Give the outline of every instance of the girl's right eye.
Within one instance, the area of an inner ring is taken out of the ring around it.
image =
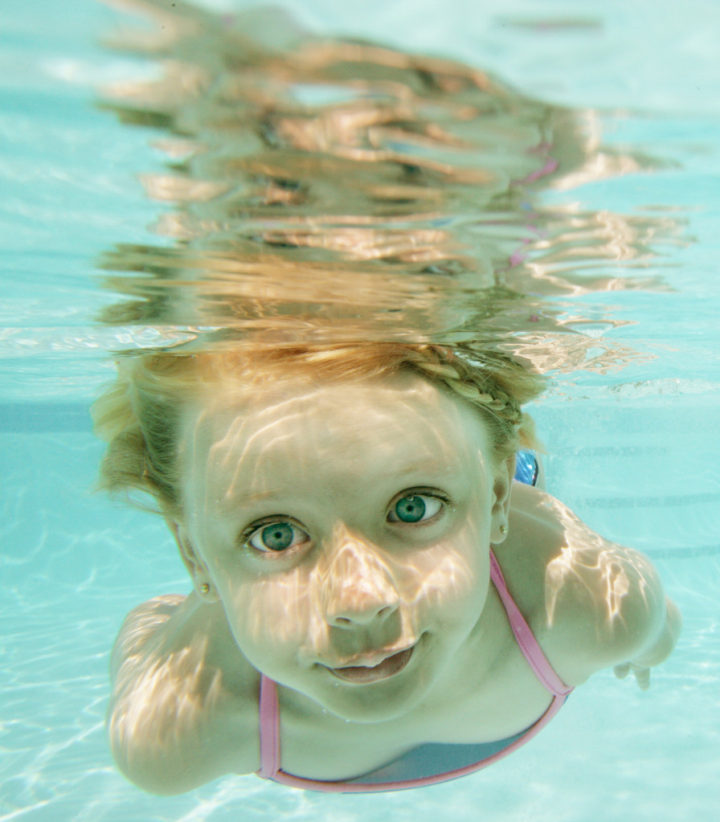
[[[247,544],[256,550],[262,552],[282,552],[301,544],[309,539],[309,535],[303,530],[289,521],[282,520],[263,525],[255,529],[246,540]]]

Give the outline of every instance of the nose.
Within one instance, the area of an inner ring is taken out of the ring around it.
[[[343,528],[336,531],[330,551],[330,560],[324,575],[323,586],[324,613],[328,624],[335,627],[347,627],[368,626],[375,622],[385,620],[398,609],[400,598],[391,570],[378,548],[365,539]]]

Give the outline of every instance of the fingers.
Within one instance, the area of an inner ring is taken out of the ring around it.
[[[614,673],[618,678],[623,679],[632,671],[637,683],[641,690],[647,690],[650,686],[650,668],[637,666],[630,663],[624,663],[614,667]]]
[[[636,668],[634,672],[635,678],[637,683],[641,690],[648,690],[650,686],[650,668]]]
[[[614,672],[617,678],[623,679],[627,676],[630,670],[630,663],[624,663],[614,666]]]

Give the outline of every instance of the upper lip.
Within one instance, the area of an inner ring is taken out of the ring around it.
[[[401,647],[385,649],[381,651],[358,655],[333,664],[323,663],[327,668],[366,667],[370,668],[375,667],[387,659],[395,655],[408,650],[414,647],[415,643]]]

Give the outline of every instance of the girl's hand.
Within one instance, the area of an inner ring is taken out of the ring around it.
[[[614,666],[614,673],[619,678],[625,678],[629,673],[633,674],[641,690],[647,690],[650,686],[650,669],[664,661],[671,653],[681,632],[682,620],[679,610],[671,600],[666,599],[666,621],[661,633],[652,646],[636,659]]]
[[[641,690],[648,690],[650,686],[650,668],[639,666],[631,662],[627,662],[616,666],[613,669],[616,676],[621,679],[625,678],[631,671],[635,678],[637,683]]]

